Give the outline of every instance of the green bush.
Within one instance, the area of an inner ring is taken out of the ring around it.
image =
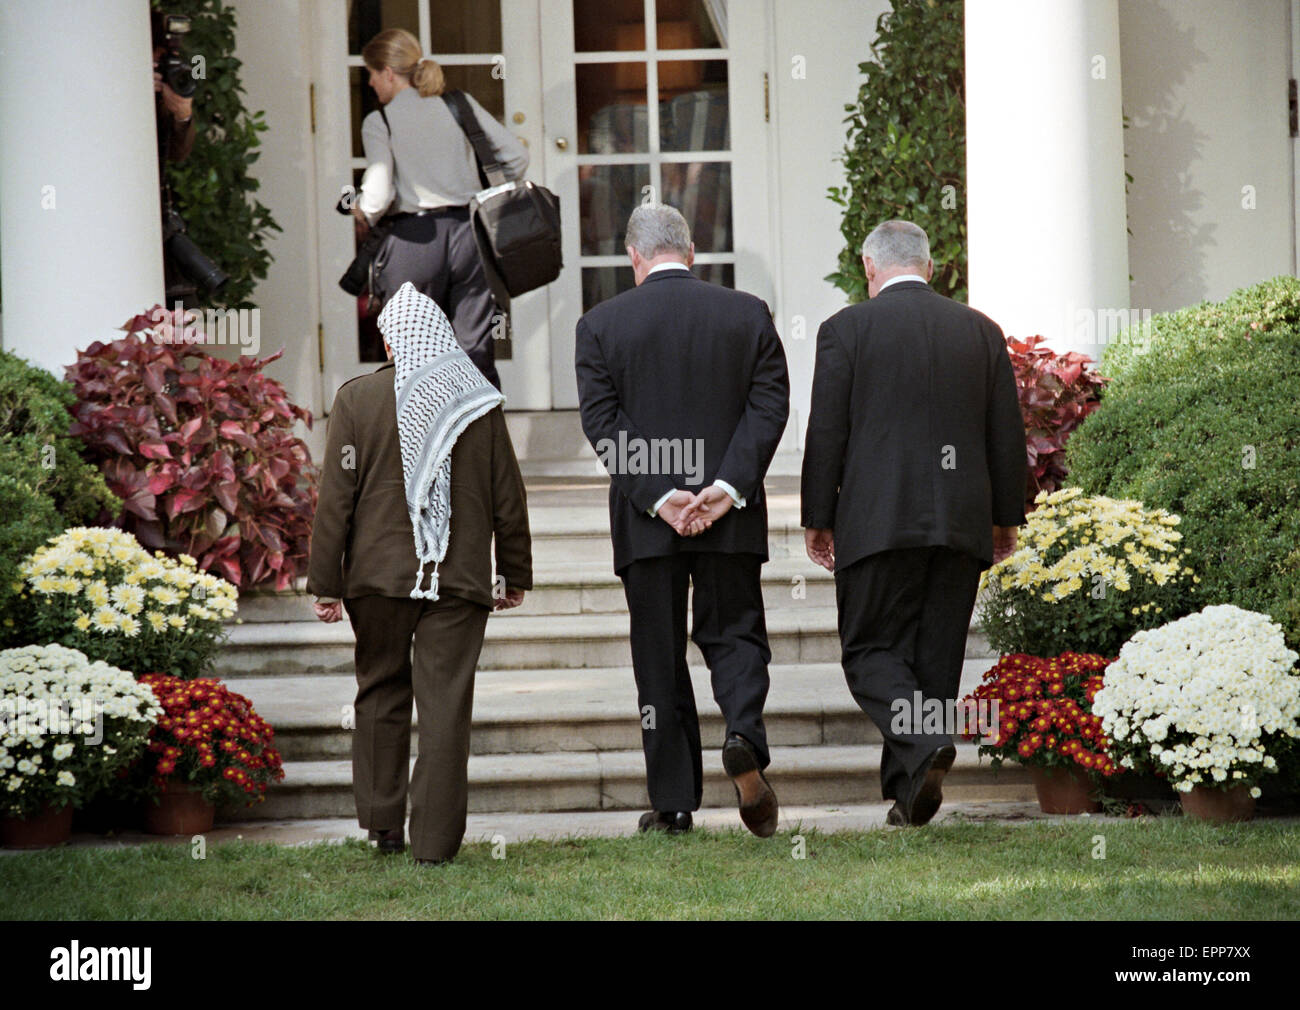
[[[13,616],[20,579],[17,566],[27,555],[68,526],[93,522],[104,514],[117,514],[122,502],[109,491],[98,469],[83,460],[80,442],[68,436],[73,395],[68,384],[8,352],[0,351],[0,616],[0,648],[20,643],[21,630]]]
[[[62,531],[63,525],[51,499],[39,491],[31,482],[31,465],[5,441],[0,442],[0,649],[18,644],[23,622],[16,616],[21,588],[18,566],[31,551]]]
[[[1202,579],[1200,604],[1226,603],[1266,613],[1283,626],[1290,648],[1300,647],[1300,347],[1300,279],[1282,277],[1238,291],[1219,304],[1206,303],[1155,317],[1149,328],[1107,348],[1100,370],[1111,378],[1100,406],[1073,435],[1067,450],[1071,482],[1091,493],[1135,498],[1180,514],[1190,562]]]
[[[857,303],[867,297],[861,258],[862,241],[880,222],[895,218],[910,219],[928,232],[935,269],[933,285],[937,291],[961,301],[966,301],[965,111],[964,98],[964,33],[962,0],[893,0],[892,9],[878,18],[871,60],[858,65],[864,77],[856,103],[845,106],[849,131],[842,158],[847,184],[829,189],[830,198],[844,209],[841,231],[847,243],[839,256],[837,271],[826,277]]]

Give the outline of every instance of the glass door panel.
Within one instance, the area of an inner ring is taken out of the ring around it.
[[[656,7],[656,24],[657,46],[660,50],[671,49],[727,48],[727,0],[658,0]]]
[[[565,230],[576,229],[576,241],[565,240],[566,271],[552,287],[553,398],[557,406],[577,406],[572,362],[573,329],[579,314],[634,285],[624,246],[627,217],[636,205],[656,198],[681,209],[696,234],[696,273],[712,283],[735,284],[735,250],[732,223],[730,52],[727,47],[727,3],[704,0],[569,0],[565,17],[543,22],[543,83],[546,96],[548,183],[560,194]],[[660,59],[660,49],[672,52],[672,58]]]

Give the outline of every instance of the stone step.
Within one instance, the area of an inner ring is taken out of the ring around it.
[[[474,813],[649,809],[643,754],[638,750],[510,755],[475,755],[469,759],[469,812]],[[878,774],[881,752],[880,745],[855,746],[774,747],[768,777],[783,805],[875,802],[880,796]],[[349,761],[285,762],[286,779],[268,792],[266,802],[231,814],[242,820],[339,817],[351,816],[355,810]],[[959,802],[989,801],[1016,802],[1032,799],[1035,793],[1027,769],[1008,765],[995,774],[987,762],[979,763],[974,744],[959,744],[957,760],[945,781],[944,798]],[[734,790],[722,769],[720,748],[703,751],[705,778],[703,804],[714,808],[734,805]]]
[[[608,564],[584,562],[577,563],[537,565],[534,571],[534,587],[521,608],[501,613],[500,617],[615,613],[627,611],[622,582]],[[762,567],[762,583],[765,606],[769,611],[782,608],[831,607],[835,606],[835,584],[832,574],[802,558],[777,558]],[[232,624],[246,623],[317,622],[311,605],[314,598],[301,589],[281,593],[252,593],[241,595],[237,619]]]
[[[629,619],[626,614],[495,616],[489,619],[479,669],[520,668],[580,669],[630,666]],[[354,636],[347,620],[331,624],[292,622],[236,625],[230,628],[228,641],[216,656],[215,675],[222,678],[309,673],[353,673]],[[834,607],[804,607],[773,611],[766,616],[773,664],[838,662],[841,655]],[[982,634],[972,631],[967,642],[967,658],[985,658],[990,650]],[[688,659],[693,665],[704,663],[693,642],[688,647]]]
[[[640,718],[633,672],[629,667],[575,671],[539,670],[482,670],[477,674],[471,747],[473,754],[543,753],[634,750],[641,746]],[[229,688],[250,698],[257,712],[276,729],[276,745],[286,761],[318,761],[351,757],[351,729],[345,728],[355,696],[355,679],[347,674],[237,678],[226,682]],[[877,729],[852,700],[838,663],[771,666],[765,721],[771,746],[873,745],[882,741]],[[693,680],[703,740],[717,742],[723,738],[724,723],[712,696],[707,672],[697,665]],[[964,695],[980,682],[992,659],[972,659],[965,662],[960,691]]]
[[[576,560],[613,568],[613,549],[610,537],[608,509],[604,507],[577,506],[572,508],[541,509],[530,507],[530,523],[534,564],[538,566],[553,564],[571,564]],[[799,558],[807,560],[803,532],[797,512],[785,508],[769,510],[768,523],[768,548],[770,559]],[[552,517],[545,513],[558,513]]]

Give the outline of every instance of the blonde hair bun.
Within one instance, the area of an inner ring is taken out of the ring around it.
[[[380,71],[390,67],[397,75],[409,79],[422,98],[443,94],[446,86],[444,72],[436,61],[424,57],[418,39],[407,30],[394,28],[378,33],[362,50],[363,61],[371,70]]]

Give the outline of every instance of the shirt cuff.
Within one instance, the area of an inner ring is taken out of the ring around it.
[[[315,602],[322,605],[331,605],[340,602],[339,598],[320,596],[318,596]]]
[[[746,500],[737,492],[735,488],[723,480],[715,479],[713,485],[724,491],[733,501],[736,508],[744,508],[746,504]]]
[[[676,489],[672,489],[663,495],[647,513],[652,517],[657,517],[658,512],[674,493],[676,493]]]
[[[387,165],[380,163],[373,163],[366,168],[357,199],[357,204],[371,225],[382,216],[392,199],[392,189],[390,173]]]

